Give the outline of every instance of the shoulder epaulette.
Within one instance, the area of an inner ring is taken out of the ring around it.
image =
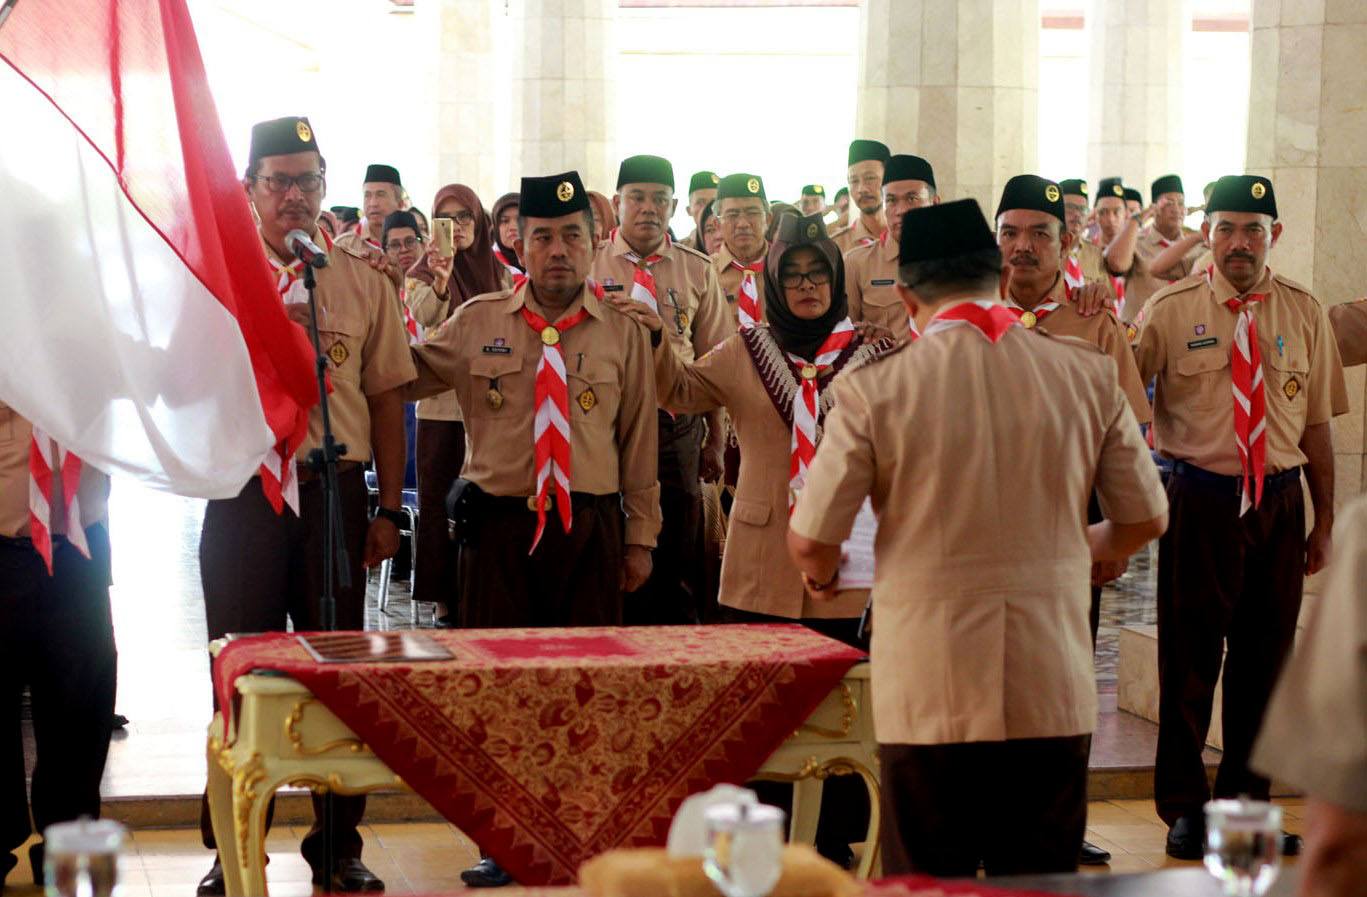
[[[905,339],[878,353],[867,357],[847,367],[841,374],[851,374],[899,353],[906,349],[915,340]]]
[[[680,250],[687,256],[691,256],[706,263],[711,263],[711,257],[691,247],[684,244],[680,241],[674,241],[672,244],[673,248]]]
[[[1273,280],[1291,289],[1304,294],[1310,298],[1314,298],[1312,293],[1305,286],[1282,275],[1274,273],[1272,277]]]

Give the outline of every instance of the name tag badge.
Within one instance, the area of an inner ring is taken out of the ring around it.
[[[1186,344],[1188,349],[1198,349],[1217,345],[1219,340],[1215,337],[1208,337],[1208,338],[1190,341]]]
[[[509,355],[512,351],[511,347],[504,345],[484,345],[481,351],[485,354]]]
[[[624,290],[624,284],[608,283],[604,282],[603,286],[604,292],[619,292]]]
[[[896,282],[892,279],[877,279],[871,281],[871,286],[879,287],[882,286],[892,286]]]

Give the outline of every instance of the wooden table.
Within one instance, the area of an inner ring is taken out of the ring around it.
[[[213,828],[220,852],[228,897],[267,894],[264,866],[265,813],[269,800],[277,789],[290,785],[343,794],[359,794],[388,789],[407,789],[407,785],[384,765],[355,734],[295,680],[283,675],[256,672],[236,678],[235,687],[241,703],[232,718],[233,732],[225,734],[223,713],[216,714],[208,730],[208,795]],[[833,775],[859,774],[868,788],[871,808],[869,843],[877,846],[880,826],[877,748],[872,725],[868,663],[857,664],[799,728],[766,761],[755,777],[795,784],[790,836],[794,841],[813,842],[824,780]],[[860,878],[876,874],[880,866],[876,848],[866,852],[858,871]]]

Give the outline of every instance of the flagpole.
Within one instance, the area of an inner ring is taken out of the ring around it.
[[[348,447],[336,442],[331,424],[326,376],[327,358],[321,351],[315,290],[316,284],[313,264],[304,264],[303,282],[307,292],[310,315],[310,336],[315,354],[315,365],[322,429],[322,446],[309,452],[306,462],[311,469],[320,474],[324,508],[323,585],[320,601],[320,617],[323,630],[332,631],[336,629],[334,574],[344,589],[350,588],[351,584],[337,478],[337,463]],[[332,894],[335,861],[334,828],[334,794],[330,788],[323,795],[323,893]]]

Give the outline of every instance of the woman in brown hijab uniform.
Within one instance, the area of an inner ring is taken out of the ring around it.
[[[494,204],[491,212],[493,241],[492,248],[495,258],[504,266],[507,276],[505,282],[506,288],[511,288],[516,277],[525,275],[525,267],[519,258],[514,246],[517,235],[517,227],[520,210],[520,195],[517,191],[503,194]]]
[[[419,513],[413,593],[413,600],[436,603],[439,623],[449,622],[455,595],[457,548],[447,535],[445,496],[464,463],[465,435],[460,408],[453,390],[418,402],[417,415],[416,457],[418,477]],[[507,278],[504,267],[494,255],[491,221],[476,193],[464,184],[451,184],[439,189],[433,202],[432,217],[452,219],[455,255],[448,259],[439,255],[432,240],[425,255],[406,273],[405,300],[414,319],[428,332],[442,324],[459,306],[475,296],[503,289]]]

